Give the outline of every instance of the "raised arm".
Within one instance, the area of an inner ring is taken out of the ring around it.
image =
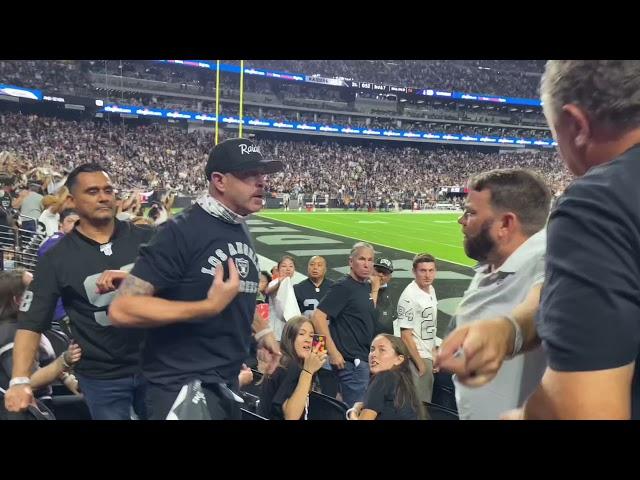
[[[315,330],[320,334],[325,336],[327,348],[331,364],[336,366],[339,369],[343,369],[345,365],[344,358],[338,350],[332,338],[329,327],[327,314],[318,308],[316,308],[311,318]]]

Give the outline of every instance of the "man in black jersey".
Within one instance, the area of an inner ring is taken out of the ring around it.
[[[327,263],[325,258],[321,256],[312,256],[308,263],[308,278],[299,283],[294,286],[294,290],[300,311],[309,318],[311,318],[315,309],[334,283],[331,279],[326,279]],[[337,379],[330,365],[327,361],[318,372],[318,376],[322,392],[324,394],[335,397],[338,391],[338,386]]]
[[[139,330],[125,330],[113,328],[107,316],[107,308],[115,294],[116,284],[124,278],[135,260],[139,246],[149,240],[154,231],[115,220],[114,190],[108,175],[100,165],[86,164],[78,167],[70,174],[67,181],[72,205],[80,219],[74,230],[62,238],[58,244],[42,256],[37,265],[33,282],[25,293],[20,307],[19,326],[15,339],[11,387],[4,398],[8,411],[23,411],[34,398],[29,383],[29,376],[42,333],[50,328],[57,299],[61,298],[70,320],[71,333],[84,353],[75,370],[93,419],[130,419],[131,408],[143,416],[142,387],[139,373],[140,347],[143,332]]]
[[[224,141],[211,150],[205,169],[210,191],[198,198],[194,205],[166,223],[150,244],[142,248],[133,270],[120,287],[116,298],[110,307],[109,314],[114,324],[122,326],[149,327],[143,351],[142,369],[147,383],[146,401],[149,419],[165,419],[171,411],[173,417],[188,391],[202,389],[211,419],[240,419],[240,408],[233,390],[237,390],[240,369],[249,352],[252,329],[259,323],[254,321],[260,269],[244,218],[262,208],[266,174],[282,170],[282,162],[264,160],[258,147],[248,139],[238,138]],[[263,330],[256,333],[256,339],[266,343],[272,351],[277,350],[274,337]]]
[[[325,278],[327,268],[327,264],[325,258],[321,256],[312,256],[308,263],[308,278],[299,283],[294,286],[294,290],[299,308],[301,313],[310,318],[315,309],[334,282]]]

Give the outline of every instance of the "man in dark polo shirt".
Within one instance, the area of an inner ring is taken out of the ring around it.
[[[570,170],[579,177],[565,191],[549,219],[546,276],[536,322],[549,365],[540,385],[525,404],[523,418],[596,418],[617,419],[640,418],[640,389],[637,364],[640,345],[640,191],[637,184],[640,177],[640,60],[578,60],[572,61],[548,61],[541,86],[545,115],[558,144],[561,156]]]
[[[182,392],[203,392],[210,419],[241,419],[240,405],[233,391],[238,389],[238,375],[249,352],[252,328],[257,329],[254,320],[260,268],[245,222],[245,216],[260,210],[263,204],[265,174],[282,170],[282,162],[264,160],[258,146],[243,137],[224,141],[211,150],[205,169],[210,190],[199,198],[194,205],[164,224],[152,242],[143,248],[130,274],[120,287],[116,298],[109,309],[109,316],[115,326],[148,327],[142,358],[142,372],[148,383],[146,399],[149,419],[155,420],[166,419],[181,404]],[[255,340],[273,341],[266,346],[274,353],[279,353],[273,337],[256,331]],[[192,398],[195,404],[201,396],[197,395]]]
[[[362,401],[369,381],[369,373],[368,357],[370,346],[374,336],[376,316],[375,306],[378,294],[380,280],[373,267],[374,251],[372,246],[363,242],[358,242],[353,247],[349,258],[350,274],[334,284],[315,310],[312,319],[317,332],[326,336],[330,362],[337,374],[343,401],[351,407],[355,402]]]
[[[519,419],[640,419],[640,381],[636,364],[640,350],[640,192],[637,184],[640,177],[640,60],[551,60],[547,64],[540,88],[545,113],[564,163],[578,178],[568,186],[551,213],[548,225],[545,278],[538,308],[537,298],[530,298],[511,313],[514,322],[490,320],[478,322],[466,334],[463,357],[467,365],[456,373],[471,373],[485,380],[504,357],[533,348],[541,339],[548,365],[540,384],[522,408],[505,413],[504,418]]]

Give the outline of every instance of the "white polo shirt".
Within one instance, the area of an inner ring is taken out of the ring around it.
[[[453,320],[457,327],[471,322],[508,314],[525,299],[532,287],[544,283],[544,260],[546,249],[546,228],[529,238],[509,256],[502,266],[492,273],[487,264],[480,264],[475,268],[476,272],[455,313]],[[460,419],[499,419],[500,414],[508,410],[521,406],[538,385],[546,366],[546,360],[540,345],[535,350],[519,355],[513,359],[504,361],[495,378],[480,388],[469,388],[459,383],[454,375],[453,379],[456,390],[456,399]]]
[[[401,329],[413,329],[412,335],[420,357],[424,359],[432,359],[432,350],[435,345],[437,326],[437,298],[433,286],[429,286],[429,294],[421,289],[414,280],[403,291],[399,299],[397,309],[397,318],[394,322],[394,335],[401,336]]]

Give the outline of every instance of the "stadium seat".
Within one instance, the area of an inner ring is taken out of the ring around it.
[[[62,319],[57,321],[52,321],[51,329],[56,331],[61,332],[65,335],[70,339],[74,336],[71,334],[69,322],[69,318],[70,317],[66,316]]]
[[[77,396],[72,394],[70,395],[52,396],[51,404],[51,408],[57,420],[91,420],[91,415],[89,409],[83,396]]]
[[[458,413],[445,407],[444,407],[427,402],[424,402],[427,410],[429,420],[459,420]]]
[[[36,399],[36,405],[30,405],[26,411],[19,413],[11,413],[7,411],[4,405],[4,398],[5,390],[0,387],[0,421],[3,420],[56,420],[56,418],[52,411],[48,408],[40,401]]]
[[[74,395],[63,383],[58,380],[55,381],[55,382],[51,384],[52,390],[52,395],[55,396],[63,396]]]
[[[256,412],[257,411],[260,400],[259,396],[257,396],[248,392],[241,390],[238,395],[244,400],[245,409],[246,409],[252,412]]]
[[[451,374],[446,372],[439,372],[434,375],[433,393],[431,401],[432,404],[443,407],[454,412],[457,412],[457,406],[455,398],[455,393],[454,386],[451,379]]]
[[[51,343],[56,356],[56,357],[64,353],[68,348],[70,343],[69,339],[66,334],[61,331],[51,329],[43,333]]]
[[[346,404],[336,399],[314,391],[311,391],[309,395],[308,420],[346,420],[346,413],[348,408]]]
[[[319,387],[319,391],[319,392],[334,398],[336,398],[339,389],[337,377],[333,371],[321,368],[317,373],[318,384],[314,386],[314,391],[318,391],[315,387]]]
[[[6,372],[3,366],[5,363],[5,359],[11,358],[13,354],[12,348],[3,351],[0,355],[0,386],[7,386],[8,389],[9,382],[11,378],[11,372]]]
[[[251,384],[243,386],[241,389],[241,392],[245,392],[252,395],[252,396],[259,397],[261,393],[262,385],[261,381],[263,376],[258,370],[252,369],[253,375],[253,381]]]
[[[241,410],[242,416],[241,420],[268,420],[268,419],[250,411],[243,408]]]
[[[51,410],[38,400],[36,400],[38,407],[37,411],[35,408],[21,414],[8,414],[15,419],[32,420],[50,420],[54,419],[65,420],[91,420],[89,410],[83,397],[75,395],[62,384],[57,381],[52,386]],[[8,412],[4,409],[4,390],[0,387],[0,420],[7,419]],[[0,382],[6,385],[9,381],[8,374],[0,367]],[[4,355],[12,355],[12,350],[8,350],[0,356],[0,363]]]

